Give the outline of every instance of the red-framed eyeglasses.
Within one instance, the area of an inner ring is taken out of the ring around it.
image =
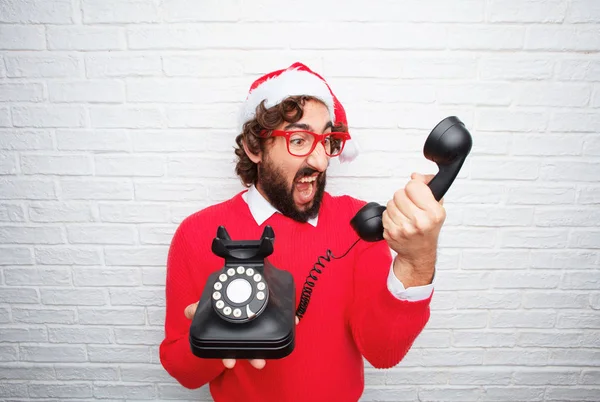
[[[262,130],[261,137],[282,137],[286,138],[288,152],[292,155],[301,157],[306,156],[312,153],[318,143],[322,144],[327,155],[331,157],[335,157],[340,155],[344,148],[346,141],[351,138],[349,133],[345,132],[335,132],[322,134],[306,131]]]

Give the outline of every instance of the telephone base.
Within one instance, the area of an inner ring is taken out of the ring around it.
[[[293,277],[289,272],[278,269],[272,265],[265,259],[264,267],[253,267],[262,271],[269,288],[270,294],[267,305],[263,312],[249,322],[237,323],[226,321],[217,314],[211,303],[212,285],[218,278],[220,271],[212,273],[208,279],[190,328],[189,339],[192,353],[198,357],[220,359],[226,358],[241,359],[279,359],[288,355],[293,351],[295,344],[295,287]]]

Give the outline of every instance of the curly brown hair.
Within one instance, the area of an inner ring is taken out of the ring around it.
[[[275,138],[269,137],[261,137],[260,134],[263,130],[273,130],[284,122],[290,123],[294,123],[300,120],[303,115],[303,107],[306,102],[313,100],[321,102],[319,99],[309,96],[293,96],[270,108],[264,107],[264,101],[259,104],[257,108],[255,118],[243,124],[242,133],[236,137],[236,142],[235,153],[237,157],[236,173],[240,178],[243,184],[247,187],[257,183],[258,179],[258,169],[257,164],[252,161],[246,153],[243,146],[244,139],[250,152],[254,154],[264,152],[267,141],[271,141]],[[339,123],[332,128],[332,132],[347,132],[348,128],[345,124]]]

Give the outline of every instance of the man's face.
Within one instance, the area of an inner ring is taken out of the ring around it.
[[[268,143],[266,149],[258,166],[258,181],[257,188],[270,202],[277,209],[284,215],[301,222],[305,222],[318,214],[326,183],[326,171],[329,161],[322,144],[318,143],[312,153],[307,156],[300,157],[291,155],[287,148],[287,139],[283,137],[275,137],[272,143]],[[329,114],[325,105],[317,101],[307,101],[304,106],[302,119],[295,123],[284,123],[276,129],[281,130],[306,130],[321,134],[331,132],[331,123]]]

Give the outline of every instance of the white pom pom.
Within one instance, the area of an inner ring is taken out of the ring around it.
[[[339,157],[341,163],[348,162],[352,162],[358,156],[359,152],[359,148],[356,139],[352,139],[346,142],[343,150]]]

